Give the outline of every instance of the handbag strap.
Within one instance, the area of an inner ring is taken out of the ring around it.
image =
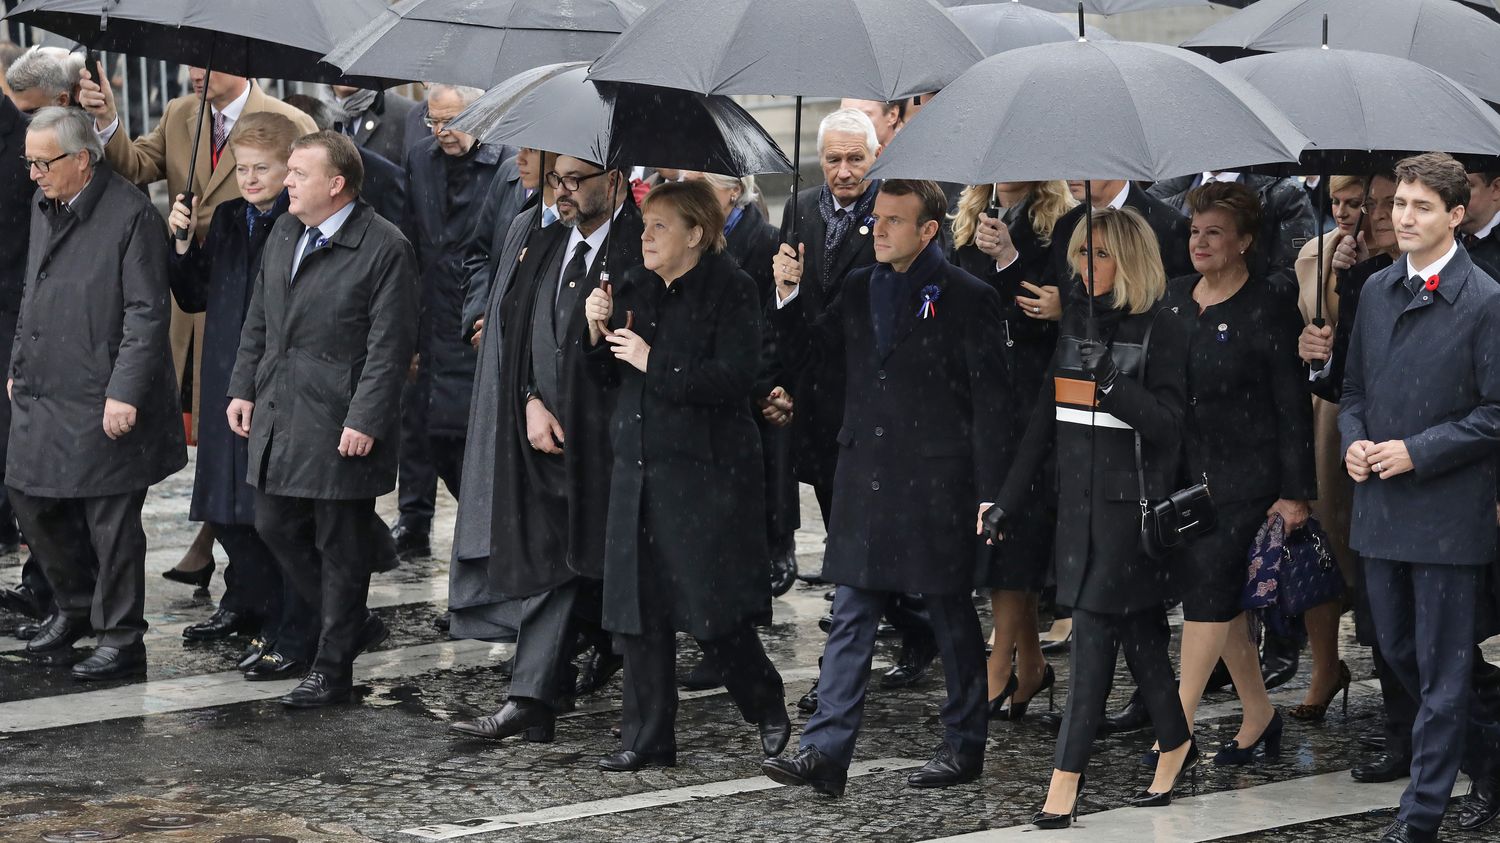
[[[1134,430],[1134,455],[1136,464],[1139,495],[1139,504],[1144,517],[1148,509],[1148,500],[1144,475],[1144,468],[1142,438],[1139,430]],[[1141,343],[1141,355],[1137,373],[1138,380],[1143,388],[1146,382],[1145,377],[1150,339],[1157,317],[1162,310],[1159,309],[1153,313],[1152,319],[1148,324]]]

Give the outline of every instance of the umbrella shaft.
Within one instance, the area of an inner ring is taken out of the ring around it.
[[[210,40],[208,59],[206,65],[199,114],[188,169],[187,188],[183,195],[184,202],[191,210],[194,198],[194,180],[204,124],[204,117],[208,115],[208,93],[211,76],[217,36]],[[190,229],[184,228],[173,232],[174,237],[180,241],[189,239]]]

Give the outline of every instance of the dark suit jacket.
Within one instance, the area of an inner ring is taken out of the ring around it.
[[[410,245],[400,232],[361,201],[328,244],[305,257],[294,283],[291,274],[293,254],[306,227],[291,213],[279,217],[265,245],[229,388],[230,397],[256,402],[251,425],[249,482],[266,494],[315,499],[360,499],[376,497],[394,488],[398,457],[401,396],[414,349],[417,326],[417,265]],[[376,439],[372,451],[365,457],[341,457],[336,450],[345,426]]]
[[[1474,265],[1462,245],[1441,273],[1438,290],[1413,297],[1404,284],[1409,272],[1406,258],[1369,279],[1362,292],[1350,346],[1339,423],[1343,451],[1356,441],[1404,440],[1414,467],[1411,472],[1386,480],[1373,477],[1355,486],[1350,547],[1370,557],[1433,564],[1489,565],[1495,557],[1497,535],[1495,515],[1497,443],[1500,439],[1500,285]]]
[[[1493,229],[1489,235],[1468,247],[1471,259],[1480,269],[1493,278],[1500,279],[1500,233]]]
[[[540,202],[540,190],[529,198],[521,181],[515,155],[502,161],[490,185],[490,192],[483,202],[475,224],[476,232],[464,261],[466,287],[462,323],[465,341],[472,336],[474,323],[485,314],[498,268],[501,264],[501,253],[515,217],[523,210]],[[507,266],[514,266],[513,254]]]
[[[1124,205],[1137,211],[1142,215],[1156,236],[1167,278],[1173,278],[1193,272],[1188,247],[1189,222],[1180,211],[1152,195],[1139,185],[1131,183]],[[1084,215],[1084,209],[1081,204],[1062,216],[1055,227],[1050,249],[1047,282],[1064,290],[1070,289],[1072,280],[1075,276],[1067,249],[1071,237]]]
[[[14,312],[19,309],[24,285],[24,275],[29,239],[24,233],[29,223],[33,206],[31,201],[36,189],[22,160],[25,150],[25,138],[29,121],[7,97],[0,96],[0,230],[7,233],[0,237],[0,310]],[[8,348],[11,337],[0,337],[0,342]]]

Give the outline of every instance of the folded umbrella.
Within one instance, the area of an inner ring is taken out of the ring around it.
[[[1015,0],[956,7],[950,10],[952,18],[986,55],[993,55],[1010,50],[1046,43],[1074,41],[1078,37],[1076,31],[1064,18]],[[1093,27],[1086,27],[1085,35],[1090,41],[1115,40],[1106,31]]]

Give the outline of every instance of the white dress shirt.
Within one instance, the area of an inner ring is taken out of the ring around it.
[[[308,235],[312,228],[318,228],[320,235],[320,240],[324,242],[331,241],[353,213],[355,202],[350,202],[318,225],[308,227],[298,239],[294,252],[292,275],[294,279],[301,263]]]
[[[241,95],[228,105],[221,112],[209,105],[211,114],[223,113],[225,120],[225,135],[226,139],[244,110],[254,83],[250,82],[246,86]],[[118,116],[111,124],[98,132],[101,143],[107,145],[119,127],[120,123]]]

